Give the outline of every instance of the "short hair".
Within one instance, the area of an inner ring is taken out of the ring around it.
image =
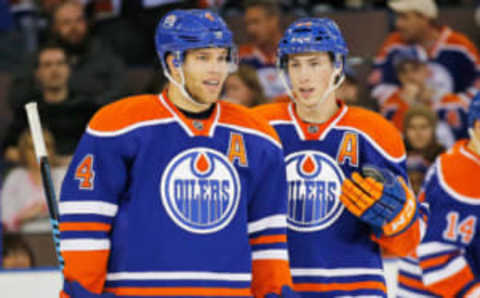
[[[263,8],[265,12],[269,15],[277,16],[281,16],[282,12],[280,6],[276,0],[245,0],[244,3],[244,9],[247,10],[248,8],[255,7],[259,7]]]
[[[3,238],[4,248],[2,254],[3,258],[4,258],[17,251],[22,251],[26,253],[29,257],[31,262],[31,266],[34,267],[35,265],[35,260],[33,252],[31,248],[23,238],[20,234],[4,234]]]
[[[40,46],[36,53],[34,57],[34,67],[35,69],[38,68],[40,61],[40,57],[42,54],[44,52],[48,50],[59,50],[63,52],[65,56],[65,58],[67,58],[67,54],[63,46],[59,43],[55,41],[50,41]]]
[[[26,167],[27,159],[27,150],[33,150],[33,142],[30,131],[26,128],[20,135],[18,141],[18,148],[20,156],[20,164]],[[46,146],[47,151],[49,160],[51,166],[55,166],[59,164],[56,157],[55,139],[51,132],[45,129],[43,131],[43,135]]]

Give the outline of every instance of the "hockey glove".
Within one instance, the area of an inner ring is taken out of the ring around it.
[[[417,215],[416,200],[414,195],[401,177],[397,177],[391,172],[386,169],[379,169],[371,166],[367,166],[362,169],[365,178],[357,172],[352,173],[352,179],[345,179],[342,185],[342,192],[340,199],[348,210],[363,221],[369,224],[373,229],[376,236],[394,236],[402,232],[416,219]]]
[[[293,291],[289,286],[283,286],[281,295],[276,294],[272,293],[265,295],[265,298],[299,298],[300,296]]]
[[[114,298],[115,296],[116,295],[110,293],[100,294],[95,294],[88,291],[77,282],[76,281],[72,282],[65,281],[64,286],[64,292],[65,294],[62,293],[61,298]]]

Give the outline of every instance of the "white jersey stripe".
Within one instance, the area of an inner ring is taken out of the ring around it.
[[[110,250],[110,241],[106,239],[70,239],[66,240],[60,240],[60,251],[85,251],[106,250]]]
[[[313,277],[341,277],[348,276],[369,275],[376,275],[383,276],[385,272],[381,269],[363,268],[348,268],[336,269],[314,268],[292,268],[291,270],[292,276],[297,277],[302,277],[306,276]]]
[[[453,261],[451,262],[446,266],[439,270],[436,270],[432,272],[428,273],[423,276],[423,280],[424,284],[428,286],[432,284],[440,281],[450,277],[454,275],[459,272],[466,267],[467,267],[467,264],[463,257],[458,257]]]
[[[268,250],[264,250],[254,251],[252,254],[252,260],[269,259],[273,259],[288,260],[288,253],[286,249],[272,249]]]
[[[396,293],[398,298],[431,298],[434,296],[429,296],[414,292],[415,291],[411,291],[404,288],[398,288]]]
[[[424,256],[432,255],[445,252],[453,251],[457,250],[457,247],[453,245],[441,243],[442,242],[426,242],[428,243],[422,244],[417,248],[417,252],[420,258],[421,257],[426,257]]]
[[[244,281],[248,282],[251,281],[251,273],[228,273],[193,271],[176,271],[172,272],[121,272],[111,273],[107,274],[107,280],[111,281],[126,280],[208,280],[231,281]]]
[[[254,222],[248,223],[248,233],[250,234],[262,231],[267,229],[274,228],[286,228],[287,224],[286,215],[274,215],[272,216],[266,217]]]
[[[118,210],[118,206],[112,203],[99,201],[69,201],[67,202],[61,202],[59,205],[59,211],[60,215],[69,215],[90,214],[94,214],[106,216],[110,217],[114,217]]]
[[[421,267],[420,269],[419,265],[414,265],[410,263],[408,263],[402,260],[398,261],[399,271],[403,271],[409,274],[414,275],[421,278],[422,272]]]

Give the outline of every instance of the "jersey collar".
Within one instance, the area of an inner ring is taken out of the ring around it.
[[[168,99],[167,94],[167,90],[165,90],[159,95],[159,99],[163,106],[172,114],[174,118],[177,122],[185,131],[190,137],[201,136],[212,137],[219,119],[221,110],[219,102],[215,103],[215,107],[209,118],[205,119],[192,119],[187,117]]]
[[[288,111],[295,127],[298,135],[301,140],[323,140],[331,129],[340,121],[347,112],[348,108],[341,100],[337,100],[337,104],[339,108],[335,114],[327,121],[323,123],[319,124],[305,122],[300,118],[296,112],[295,105],[292,101],[288,107]]]

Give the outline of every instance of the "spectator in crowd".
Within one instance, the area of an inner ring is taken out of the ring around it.
[[[276,50],[282,35],[280,24],[281,12],[280,8],[276,1],[270,0],[247,0],[245,3],[245,15],[244,19],[246,27],[246,31],[252,43],[239,46],[239,53],[240,63],[250,65],[256,69],[260,81],[263,87],[265,96],[270,99],[285,93],[285,91],[276,69]]]
[[[397,63],[395,69],[400,83],[399,88],[384,101],[381,107],[381,113],[388,119],[402,132],[405,114],[410,107],[417,104],[421,104],[427,106],[436,113],[439,121],[437,127],[439,129],[443,129],[446,134],[442,138],[438,133],[439,141],[448,148],[456,140],[467,137],[467,128],[468,124],[467,113],[468,105],[470,100],[468,95],[464,94],[442,93],[435,92],[428,84],[428,80],[430,73],[427,64],[417,59],[404,59]]]
[[[125,76],[126,70],[123,62],[103,43],[98,39],[92,36],[87,21],[83,4],[74,0],[66,0],[55,8],[52,18],[52,39],[59,43],[66,51],[68,62],[71,66],[71,78],[70,83],[72,91],[96,101],[99,104],[105,104],[125,95]],[[33,59],[29,60],[16,76],[13,87],[15,91],[10,98],[10,104],[14,108],[24,104],[35,85],[32,75]]]
[[[34,74],[36,79],[39,92],[31,95],[28,99],[37,101],[44,126],[52,132],[56,140],[58,153],[65,159],[72,155],[80,138],[83,133],[88,122],[91,117],[97,109],[98,105],[89,100],[77,95],[74,91],[70,90],[68,86],[68,82],[70,74],[70,69],[64,49],[56,44],[49,44],[40,49],[36,57],[36,64]],[[24,108],[21,106],[15,110],[13,123],[10,124],[4,144],[4,155],[7,160],[14,162],[19,161],[19,149],[15,146],[18,142],[18,134],[27,127],[27,121]]]
[[[420,190],[430,163],[426,161],[424,157],[418,154],[412,154],[407,155],[407,172],[411,186],[417,196],[420,192]]]
[[[373,71],[368,79],[373,88],[372,95],[379,101],[379,105],[395,91],[400,82],[395,72],[395,65],[398,57],[407,55],[425,61],[430,69],[430,74],[427,81],[431,89],[441,93],[454,93],[469,92],[473,94],[478,87],[479,80],[480,58],[478,51],[474,44],[464,35],[438,23],[438,10],[434,0],[392,0],[388,2],[391,9],[395,12],[396,18],[395,24],[397,31],[390,34],[384,42],[375,58]]]
[[[35,261],[32,249],[28,245],[22,238],[22,236],[18,234],[6,234],[3,236],[3,240],[2,265],[2,269],[25,269],[30,268],[35,266]]]
[[[257,73],[252,67],[245,65],[241,65],[236,72],[229,75],[225,82],[224,89],[224,94],[225,100],[248,107],[253,107],[264,103],[265,100],[262,87],[258,79]]]
[[[422,156],[430,165],[435,160],[436,156],[443,152],[445,150],[443,146],[438,143],[435,134],[435,129],[437,120],[435,115],[429,108],[422,106],[414,106],[407,111],[404,122],[404,132],[405,144],[407,151],[407,156],[415,154]]]
[[[28,129],[21,133],[18,146],[20,155],[20,166],[12,169],[6,176],[1,195],[1,201],[2,221],[7,232],[15,232],[19,231],[26,232],[42,232],[50,230],[47,205],[43,192],[40,168],[36,159],[32,139]],[[55,147],[55,143],[52,134],[45,130],[44,137],[52,169],[51,174],[56,193],[58,193],[67,168],[57,166]]]

